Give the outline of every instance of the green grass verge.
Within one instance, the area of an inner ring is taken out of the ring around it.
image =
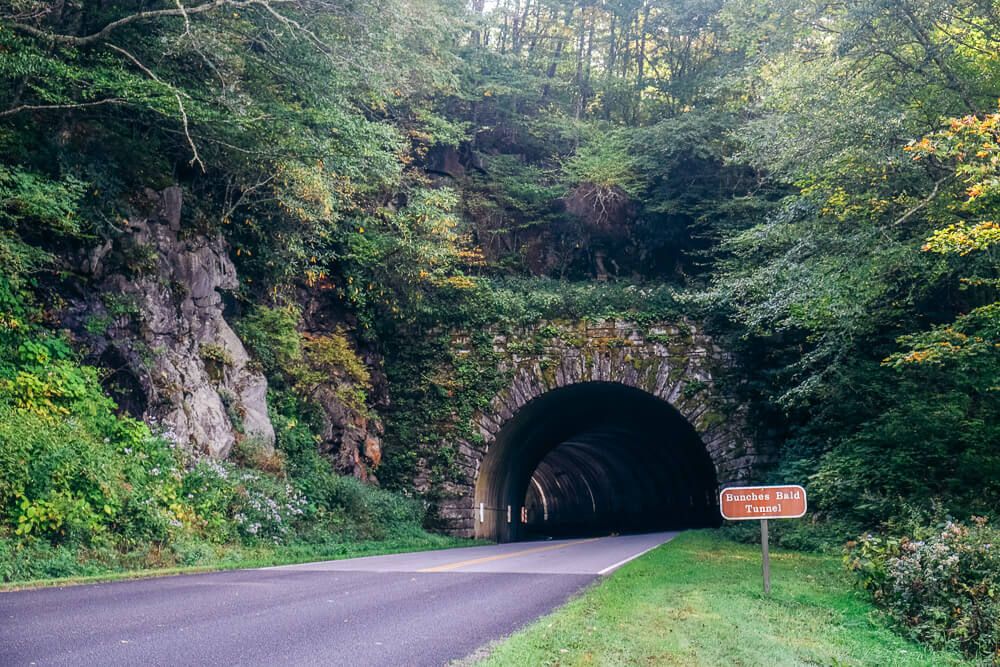
[[[959,656],[931,652],[893,633],[880,619],[872,605],[852,587],[838,557],[779,550],[772,554],[772,596],[762,595],[759,547],[731,542],[712,530],[684,533],[671,542],[630,563],[560,609],[493,647],[483,663],[490,666],[557,665],[822,665],[923,666],[964,664]]]
[[[220,545],[200,558],[197,564],[187,566],[137,569],[113,569],[93,574],[0,583],[0,592],[5,592],[45,587],[64,586],[228,570],[284,565],[327,560],[337,560],[350,558],[483,545],[484,542],[426,533],[422,535],[383,540],[318,544],[266,545],[255,547]]]

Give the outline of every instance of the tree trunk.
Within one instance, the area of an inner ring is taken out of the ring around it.
[[[559,60],[560,60],[564,48],[565,40],[564,34],[560,34],[555,47],[554,53],[546,73],[547,79],[552,80],[555,76]],[[571,24],[574,11],[574,6],[571,4],[566,7],[566,13],[564,19],[564,29],[568,29]],[[549,97],[551,90],[551,84],[547,82],[543,87],[542,98],[544,99]]]
[[[611,109],[610,98],[611,86],[617,53],[617,38],[616,31],[618,18],[616,13],[612,13],[609,30],[608,53],[605,64],[604,79],[603,113],[605,121],[609,121],[611,117]]]
[[[482,19],[485,6],[485,0],[472,0],[472,9],[474,16],[474,21],[478,21]],[[473,46],[478,47],[482,46],[482,36],[478,24],[477,24],[472,31],[470,38]]]
[[[644,77],[646,54],[646,28],[650,12],[650,5],[646,4],[643,11],[639,28],[638,53],[637,76],[635,92],[636,99],[634,105],[632,123],[634,125],[638,125],[641,117],[642,95],[643,88],[645,84]]]

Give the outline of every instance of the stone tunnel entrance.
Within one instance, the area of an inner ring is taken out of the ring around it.
[[[562,537],[718,525],[717,484],[715,466],[695,428],[669,403],[640,389],[612,382],[586,382],[553,389],[528,402],[503,425],[482,461],[475,485],[475,536],[503,542],[546,536]]]

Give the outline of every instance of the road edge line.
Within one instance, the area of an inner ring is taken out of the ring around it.
[[[604,576],[612,572],[616,569],[634,560],[667,543],[673,539],[673,536],[671,538],[663,542],[654,545],[638,553],[628,557],[597,572],[597,576]]]

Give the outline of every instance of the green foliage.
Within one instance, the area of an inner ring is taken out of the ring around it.
[[[85,184],[71,176],[60,182],[51,180],[40,174],[18,168],[0,167],[0,220],[7,226],[30,223],[42,227],[45,231],[72,235],[80,231],[77,213],[79,202],[84,193]]]
[[[934,392],[923,391],[905,384],[902,396],[884,414],[864,424],[856,434],[840,442],[820,460],[817,470],[810,478],[810,489],[819,507],[833,516],[855,520],[857,529],[873,526],[898,516],[905,504],[929,508],[934,499],[945,499],[952,512],[993,512],[1000,501],[1000,488],[997,484],[1000,462],[994,445],[1000,431],[996,416],[996,397],[979,401],[961,388],[942,388]],[[880,461],[879,467],[871,466],[874,460]]]
[[[343,329],[320,335],[301,334],[298,329],[302,315],[296,306],[271,307],[256,305],[252,312],[239,320],[236,328],[243,341],[274,383],[292,390],[307,401],[321,385],[339,384],[337,390],[344,402],[362,412],[367,410],[367,393],[370,383],[370,373]]]
[[[485,159],[485,174],[475,174],[473,185],[465,190],[465,205],[470,215],[483,219],[494,216],[509,218],[502,228],[509,228],[519,225],[530,225],[542,223],[552,215],[552,204],[564,191],[545,170],[536,165],[525,163],[519,156],[499,154]],[[484,237],[481,242],[488,242]]]
[[[349,383],[364,388],[370,384],[370,373],[342,330],[326,335],[308,337],[304,344],[304,354],[308,369],[297,374],[296,380],[298,384],[307,386],[311,383],[318,383],[336,374],[343,375]]]
[[[103,392],[96,369],[80,365],[67,342],[27,323],[0,332],[0,479],[0,538],[10,538],[27,547],[39,541],[76,548],[132,548],[142,543],[165,541],[191,523],[192,516],[177,501],[182,462],[169,442],[153,435],[143,423],[115,415],[115,405]],[[35,309],[21,298],[17,308],[25,319],[32,319]]]
[[[288,483],[261,472],[245,469],[209,459],[205,459],[195,464],[183,479],[181,491],[190,502],[199,520],[204,523],[204,533],[210,540],[221,542],[240,540],[251,543],[257,540],[271,540],[278,543],[289,540],[307,506],[307,500]]]
[[[266,472],[281,477],[287,477],[286,466],[286,457],[283,452],[277,451],[257,437],[243,437],[235,443],[227,459],[238,466]]]
[[[1000,654],[1000,552],[997,548],[1000,532],[981,517],[975,517],[965,524],[949,521],[929,526],[920,526],[904,537],[867,534],[851,545],[846,561],[862,586],[872,594],[874,600],[910,636],[937,648],[961,650],[970,658],[988,662],[995,661]]]
[[[105,570],[96,560],[81,561],[79,550],[62,546],[53,546],[49,541],[35,541],[27,543],[20,539],[0,537],[0,581],[9,582],[85,575],[95,575]]]
[[[303,356],[301,336],[298,331],[301,314],[295,306],[271,307],[257,304],[249,314],[238,320],[235,328],[241,339],[268,374],[275,374],[301,361]]]
[[[290,478],[308,501],[305,511],[309,522],[303,532],[304,540],[327,541],[332,535],[346,541],[355,540],[392,539],[420,534],[425,509],[420,502],[365,484],[353,478],[336,475],[328,460],[318,453],[307,415],[290,417],[273,414],[278,437],[278,449],[287,459],[287,469]],[[285,411],[294,414],[300,412],[301,406],[293,398],[281,403]]]
[[[418,503],[341,479],[315,449],[315,439],[308,427],[282,424],[280,444],[290,449],[269,455],[250,439],[240,441],[234,458],[244,465],[192,458],[177,448],[170,433],[154,434],[145,424],[116,414],[116,405],[103,393],[97,369],[80,364],[68,343],[31,323],[38,313],[22,293],[8,293],[7,309],[13,316],[0,332],[0,551],[4,556],[0,574],[5,581],[41,577],[91,574],[116,568],[159,567],[216,559],[216,551],[263,544],[323,544],[360,539],[420,540],[423,509]],[[298,342],[297,317],[269,308],[251,321],[251,330],[278,362],[286,352],[267,326],[285,326]],[[322,362],[344,367],[353,380],[368,380],[363,368],[342,338],[319,349]],[[200,354],[214,363],[227,363],[226,357],[206,345]]]
[[[433,145],[448,146],[457,148],[464,142],[468,140],[471,127],[471,122],[458,120],[441,115],[427,109],[416,109],[415,115],[421,126],[421,134],[426,135],[426,140]]]
[[[149,540],[166,540],[175,523],[178,528],[184,513],[180,507],[175,507],[179,461],[173,450],[162,441],[153,437],[143,425],[106,414],[77,414],[72,418],[43,416],[3,406],[0,410],[0,457],[4,481],[0,489],[0,504],[5,508],[0,528],[0,534],[19,536],[26,543],[38,540],[82,546],[117,544],[127,548]]]
[[[689,312],[692,308],[681,291],[668,285],[654,283],[649,285],[618,283],[603,285],[587,282],[548,280],[499,279],[486,284],[465,307],[471,309],[467,317],[474,317],[475,312],[482,313],[481,317],[492,319],[504,324],[532,324],[544,319],[593,320],[621,318],[642,323],[676,318]]]
[[[386,195],[401,186],[418,135],[446,143],[460,142],[468,123],[447,119],[427,108],[422,97],[456,88],[450,43],[459,25],[454,2],[376,2],[343,13],[311,0],[297,0],[276,9],[256,2],[232,12],[220,5],[179,18],[171,15],[175,8],[128,1],[111,8],[83,5],[70,16],[11,7],[0,11],[6,27],[0,34],[0,48],[7,56],[1,66],[0,107],[4,113],[0,141],[5,159],[0,168],[0,215],[5,222],[0,250],[5,259],[29,262],[25,246],[15,242],[29,224],[46,225],[59,233],[117,235],[134,208],[135,193],[183,180],[196,227],[227,227],[244,276],[285,288],[309,274],[330,273],[330,263],[360,220],[386,207]]]
[[[537,165],[527,164],[517,156],[500,154],[487,158],[485,166],[487,175],[480,178],[483,187],[490,188],[499,207],[508,214],[517,213],[524,215],[527,222],[531,222],[536,218],[544,216],[553,199],[557,198],[564,190],[552,182],[551,175]]]
[[[458,180],[476,240],[483,249],[488,266],[507,272],[575,278],[604,273],[595,263],[595,250],[604,253],[616,274],[646,276],[702,271],[689,254],[706,248],[687,227],[723,207],[698,195],[701,191],[718,200],[747,190],[724,165],[718,149],[738,120],[725,112],[744,98],[737,76],[744,57],[726,41],[727,26],[720,20],[725,3],[717,0],[687,0],[665,4],[643,0],[614,6],[568,1],[553,4],[531,0],[502,0],[484,10],[463,53],[465,89],[437,103],[442,114],[472,120],[474,131],[461,154],[469,175]],[[614,228],[613,239],[591,238],[595,227]],[[647,129],[674,124],[689,131],[649,133]],[[575,204],[584,222],[565,212],[567,200]]]
[[[223,366],[227,366],[232,365],[233,360],[227,349],[221,345],[209,344],[202,344],[199,349],[199,354],[203,360],[207,363]]]
[[[369,220],[369,226],[358,226],[347,240],[343,271],[347,279],[337,289],[337,294],[359,312],[362,330],[371,329],[376,316],[403,317],[430,293],[440,290],[460,292],[473,286],[475,281],[465,274],[465,269],[480,262],[480,256],[460,227],[455,211],[458,201],[454,192],[447,189],[418,188],[407,192],[407,205],[394,212],[385,211]]]
[[[35,273],[48,264],[51,258],[50,253],[36,241],[26,241],[22,234],[28,231],[34,240],[42,235],[73,236],[80,232],[77,210],[85,185],[71,175],[60,181],[20,168],[0,165],[0,262],[4,267],[4,280],[16,288],[27,275]]]
[[[0,574],[4,581],[96,573],[110,568],[171,566],[216,559],[216,551],[263,544],[307,545],[360,540],[422,540],[423,507],[418,503],[337,475],[315,449],[315,440],[308,427],[279,420],[279,453],[265,459],[249,440],[239,444],[236,459],[255,469],[209,459],[189,459],[164,436],[154,436],[144,424],[113,414],[113,404],[101,395],[96,381],[85,385],[89,396],[69,409],[42,413],[0,402],[0,553],[6,554]]]
[[[618,188],[631,195],[637,194],[644,185],[637,174],[636,159],[630,137],[626,132],[597,132],[592,139],[582,144],[573,155],[562,163],[562,169],[565,179],[572,184],[591,184],[606,190]]]
[[[775,424],[782,459],[774,478],[806,480],[819,526],[788,530],[788,544],[830,544],[866,529],[897,526],[907,506],[927,511],[937,502],[956,515],[993,514],[998,506],[996,391],[1000,373],[996,355],[995,295],[996,260],[991,247],[992,202],[988,184],[995,173],[993,115],[969,112],[994,106],[987,86],[1000,72],[973,44],[996,43],[985,34],[996,21],[982,5],[970,2],[861,2],[835,7],[807,0],[793,3],[731,2],[725,10],[729,29],[757,59],[748,79],[755,91],[748,118],[732,136],[739,141],[731,158],[766,175],[765,205],[748,207],[746,221],[719,225],[718,263],[706,301],[721,323],[730,323],[730,343],[739,353],[744,381],[737,389],[765,423]]]
[[[901,337],[898,342],[905,348],[888,357],[883,364],[899,369],[920,374],[922,367],[927,369],[925,376],[942,375],[961,382],[967,392],[974,395],[979,394],[986,400],[990,400],[998,390],[997,382],[1000,378],[1000,347],[996,344],[1000,337],[1000,301],[973,309],[968,313],[960,316],[951,324],[935,327],[928,331]]]

